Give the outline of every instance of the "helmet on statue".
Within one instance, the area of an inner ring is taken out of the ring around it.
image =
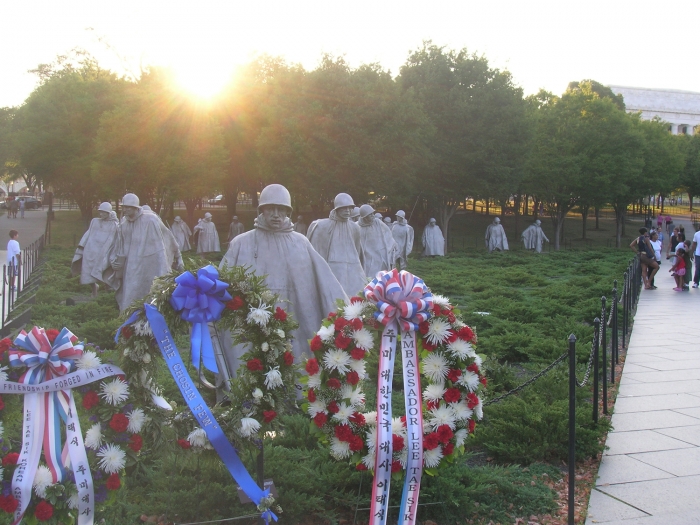
[[[136,207],[140,207],[140,202],[138,196],[132,193],[126,193],[122,199],[122,206]]]
[[[110,203],[108,202],[102,202],[98,208],[98,212],[99,211],[109,212],[112,211],[112,207]]]
[[[338,208],[349,207],[353,207],[355,206],[354,202],[352,198],[349,194],[345,193],[339,193],[334,200],[334,209],[337,210]]]
[[[374,209],[369,205],[365,204],[360,207],[359,212],[360,210],[360,216],[363,218],[370,214],[374,213]]]
[[[276,184],[270,184],[263,189],[259,198],[258,211],[260,212],[262,207],[266,205],[275,205],[287,207],[290,211],[292,210],[290,193],[284,185]]]

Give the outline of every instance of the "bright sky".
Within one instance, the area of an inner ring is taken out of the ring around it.
[[[352,67],[376,61],[396,75],[411,50],[418,48],[423,40],[431,39],[437,44],[484,54],[493,66],[509,70],[528,95],[542,88],[561,94],[569,81],[591,78],[605,84],[700,91],[700,72],[695,55],[696,36],[692,28],[700,17],[699,0],[592,0],[575,2],[563,0],[399,0],[355,0],[342,2],[330,0],[204,0],[190,1],[168,0],[9,0],[0,2],[0,72],[0,107],[21,104],[36,86],[36,78],[25,72],[79,45],[94,54],[103,66],[121,73],[127,70],[138,73],[141,66],[156,65],[171,66],[192,89],[215,91],[237,65],[260,53],[276,54],[313,70],[323,52],[345,56]]]

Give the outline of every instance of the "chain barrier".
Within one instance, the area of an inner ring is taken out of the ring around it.
[[[587,385],[590,377],[590,374],[594,360],[595,354],[595,336],[591,343],[591,350],[588,362],[586,371],[584,375],[583,381],[579,382],[577,378],[575,378],[577,386],[582,388]],[[598,332],[598,343],[599,348],[602,340],[602,331],[599,327]]]

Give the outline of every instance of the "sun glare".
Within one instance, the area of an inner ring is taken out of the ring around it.
[[[211,68],[204,66],[191,66],[187,67],[179,67],[175,69],[175,79],[180,88],[188,93],[192,96],[202,100],[208,100],[213,98],[220,93],[231,78],[231,72],[220,68]]]

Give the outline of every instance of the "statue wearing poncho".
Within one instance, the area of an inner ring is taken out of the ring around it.
[[[522,232],[521,237],[525,247],[528,250],[534,250],[538,253],[541,253],[543,242],[549,242],[549,240],[544,233],[541,227],[541,220],[537,220]]]
[[[350,219],[354,205],[352,198],[347,194],[342,193],[335,197],[335,208],[331,212],[329,218],[317,220],[311,223],[308,228],[307,237],[313,247],[327,262],[336,278],[348,296],[353,296],[363,290],[367,282],[363,266],[363,254],[361,243],[360,227]]]
[[[181,252],[190,250],[191,248],[190,239],[192,232],[188,225],[178,216],[176,216],[173,223],[170,228]]]
[[[115,213],[111,209],[110,203],[106,202],[100,205],[99,211],[100,217],[92,219],[89,227],[81,239],[77,248],[72,262],[71,269],[73,275],[80,275],[80,284],[93,284],[103,280],[104,263],[106,255],[110,248],[116,241],[118,235],[119,223]]]
[[[207,212],[204,219],[194,228],[194,232],[198,234],[197,253],[204,253],[217,252],[221,251],[219,237],[215,225],[212,221],[212,214]]]
[[[360,209],[360,218],[359,222],[361,235],[361,242],[364,258],[364,268],[365,274],[368,278],[373,279],[379,271],[388,271],[392,269],[395,261],[395,256],[398,248],[390,229],[384,222],[373,214],[374,211],[371,206],[365,204]]]
[[[435,219],[431,218],[428,224],[423,231],[422,242],[424,248],[423,255],[426,256],[444,256],[445,246],[445,240],[440,228],[436,223]]]
[[[405,213],[403,210],[399,210],[396,215],[398,221],[394,223],[391,231],[398,247],[396,255],[397,261],[397,268],[400,270],[405,269],[407,265],[407,260],[413,249],[414,237],[414,230],[408,223],[405,217]]]
[[[283,186],[274,184],[266,187],[260,197],[260,214],[255,221],[254,229],[236,237],[232,242],[220,264],[220,268],[231,266],[249,266],[258,275],[266,275],[266,285],[285,302],[277,304],[292,314],[300,326],[294,333],[293,352],[297,362],[304,356],[311,356],[308,340],[313,338],[323,318],[330,312],[335,310],[335,299],[347,299],[346,295],[326,262],[314,249],[304,236],[295,232],[287,215],[291,210],[291,200],[287,191]],[[227,333],[223,338],[224,356],[218,356],[220,379],[227,380],[239,367],[239,358],[247,349],[241,346],[233,347]],[[272,204],[264,205],[271,190],[277,190],[285,199],[272,199]]]

